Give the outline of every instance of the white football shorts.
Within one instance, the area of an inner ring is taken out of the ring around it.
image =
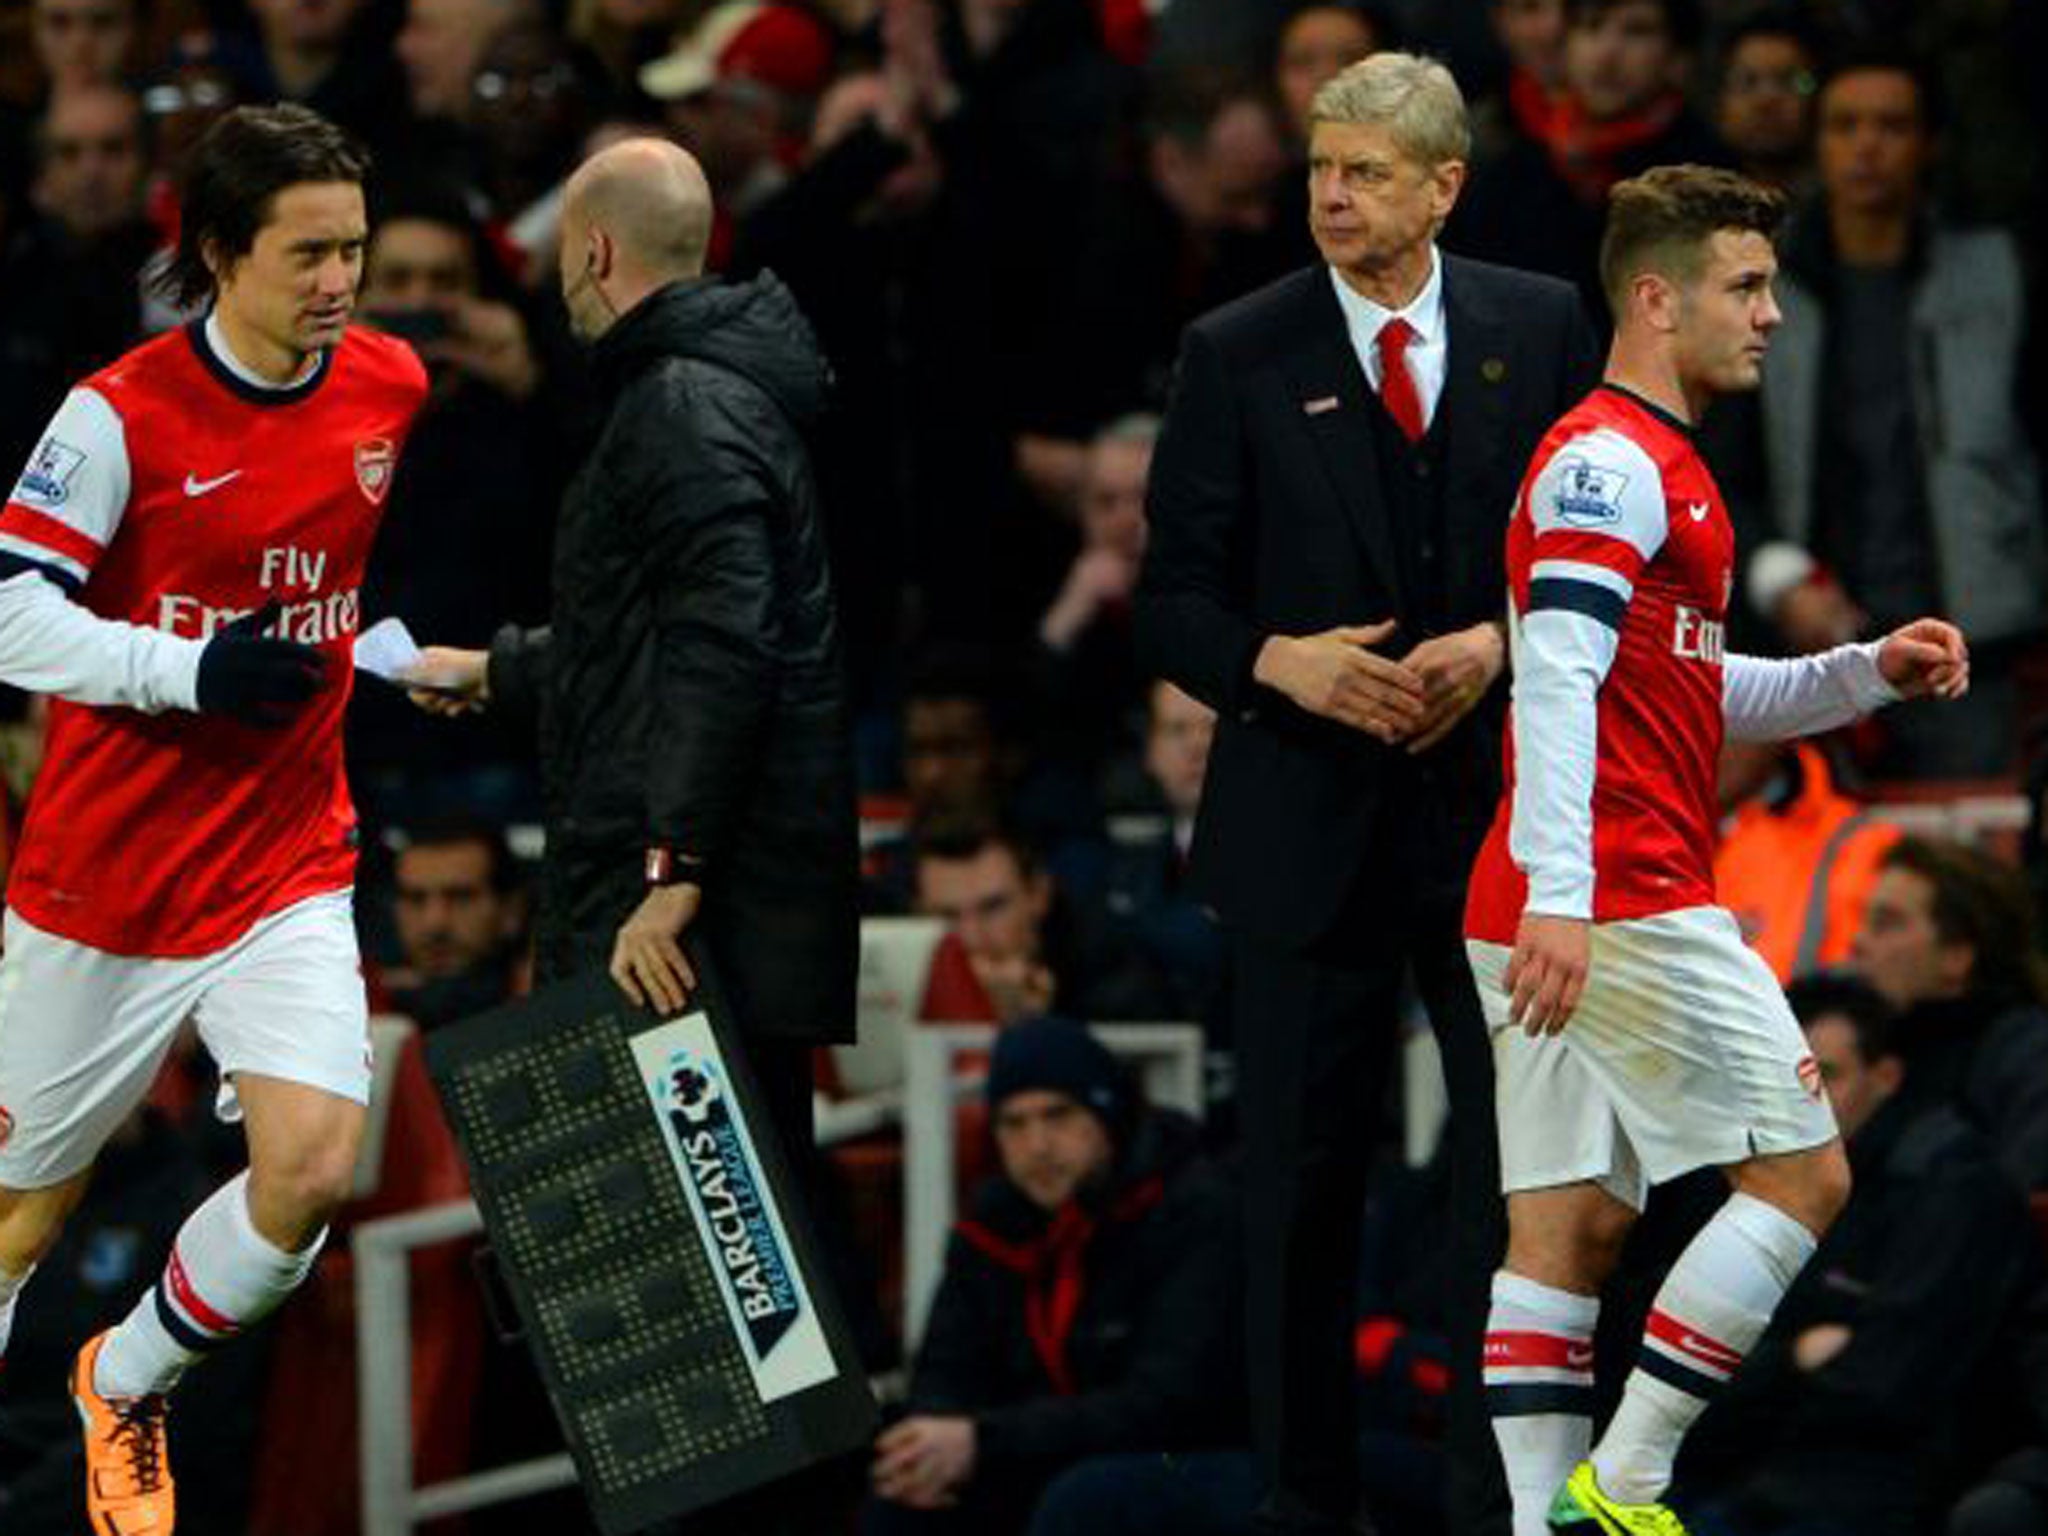
[[[146,1096],[180,1029],[189,1018],[222,1075],[216,1110],[224,1121],[240,1118],[233,1077],[242,1071],[310,1086],[367,1104],[371,1080],[366,1000],[348,890],[316,895],[266,917],[225,950],[193,958],[121,957],[47,933],[8,912],[0,960],[0,1187],[34,1190],[60,1182],[90,1165],[109,1136]]]
[[[1593,926],[1587,984],[1571,1019],[1559,1035],[1531,1038],[1509,1022],[1510,997],[1501,982],[1512,951],[1497,944],[1468,939],[1468,954],[1493,1042],[1503,1187],[1508,1193],[1593,1181],[1638,1210],[1651,1187],[1699,1168],[1819,1147],[1838,1134],[1815,1063],[1774,973],[1743,941],[1733,915],[1718,907],[1697,907]]]

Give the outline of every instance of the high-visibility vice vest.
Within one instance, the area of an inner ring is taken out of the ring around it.
[[[1846,960],[1882,858],[1903,833],[1835,786],[1824,753],[1810,743],[1793,743],[1804,782],[1792,801],[1774,808],[1758,796],[1740,806],[1726,823],[1714,864],[1718,900],[1736,915],[1745,936],[1783,982]]]

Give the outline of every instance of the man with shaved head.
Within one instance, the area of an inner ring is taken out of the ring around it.
[[[798,1169],[812,1161],[809,1054],[814,1045],[853,1040],[859,855],[840,646],[807,439],[825,404],[830,372],[788,290],[771,274],[729,285],[702,274],[714,207],[701,167],[673,143],[644,137],[619,142],[588,159],[566,184],[560,247],[561,290],[576,334],[591,346],[595,382],[608,415],[594,450],[569,487],[557,529],[551,627],[502,630],[488,652],[429,648],[419,676],[444,690],[415,698],[439,712],[483,707],[538,716],[549,821],[535,944],[543,980],[605,964],[628,997],[666,1014],[678,1012],[697,985],[686,930],[712,955],[770,1112]],[[811,1530],[778,1507],[768,1518],[751,1508],[731,1528],[756,1533]]]
[[[702,273],[714,207],[701,167],[667,140],[635,137],[592,155],[567,182],[560,245],[561,290],[575,334],[591,346],[596,382],[609,412],[595,449],[569,488],[557,530],[551,627],[502,631],[488,652],[432,648],[423,666],[454,691],[418,695],[429,709],[492,708],[538,714],[551,818],[537,939],[542,973],[558,975],[605,963],[628,996],[666,1013],[681,1009],[696,980],[679,940],[693,926],[713,953],[787,1135],[810,1140],[808,1047],[852,1038],[857,941],[855,816],[838,635],[806,436],[825,404],[831,374],[788,290],[771,274],[728,285]]]
[[[701,278],[714,213],[709,186],[695,158],[666,140],[635,137],[592,155],[571,177],[566,188],[561,241],[562,289],[573,329],[582,340],[595,342],[629,308],[665,284]]]

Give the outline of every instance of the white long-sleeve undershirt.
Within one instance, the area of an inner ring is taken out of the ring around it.
[[[53,581],[34,571],[22,571],[0,582],[0,679],[27,691],[46,693],[80,704],[129,707],[153,713],[171,709],[196,710],[199,659],[206,642],[99,616],[67,597]]]
[[[1611,667],[1618,647],[1618,632],[1602,622],[1573,611],[1544,609],[1525,616],[1517,627],[1512,695],[1516,779],[1509,837],[1510,856],[1528,877],[1527,912],[1590,919],[1595,887],[1592,808],[1598,751],[1598,692]]]
[[[1580,613],[1545,608],[1523,618],[1515,654],[1514,707],[1517,779],[1509,852],[1529,880],[1527,912],[1591,919],[1594,891],[1592,800],[1598,755],[1598,695],[1619,646],[1616,630]],[[1767,742],[1835,729],[1900,698],[1877,668],[1880,641],[1841,646],[1817,655],[1779,660],[1730,654],[1723,665],[1723,713],[1730,739]]]
[[[1845,725],[1901,697],[1877,669],[1882,641],[1842,645],[1825,652],[1784,660],[1729,654],[1724,659],[1723,701],[1727,735],[1739,741],[1768,741],[1817,733]]]

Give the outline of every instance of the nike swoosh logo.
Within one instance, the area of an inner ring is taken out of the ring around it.
[[[1710,504],[1705,502],[1689,503],[1689,512],[1691,517],[1695,522],[1704,521],[1710,510]]]
[[[238,478],[242,471],[238,469],[208,480],[201,480],[188,472],[183,485],[184,494],[190,499],[202,496]]]
[[[1681,1335],[1680,1348],[1703,1361],[1729,1369],[1733,1369],[1741,1364],[1742,1358],[1739,1354],[1713,1341],[1689,1332]]]

